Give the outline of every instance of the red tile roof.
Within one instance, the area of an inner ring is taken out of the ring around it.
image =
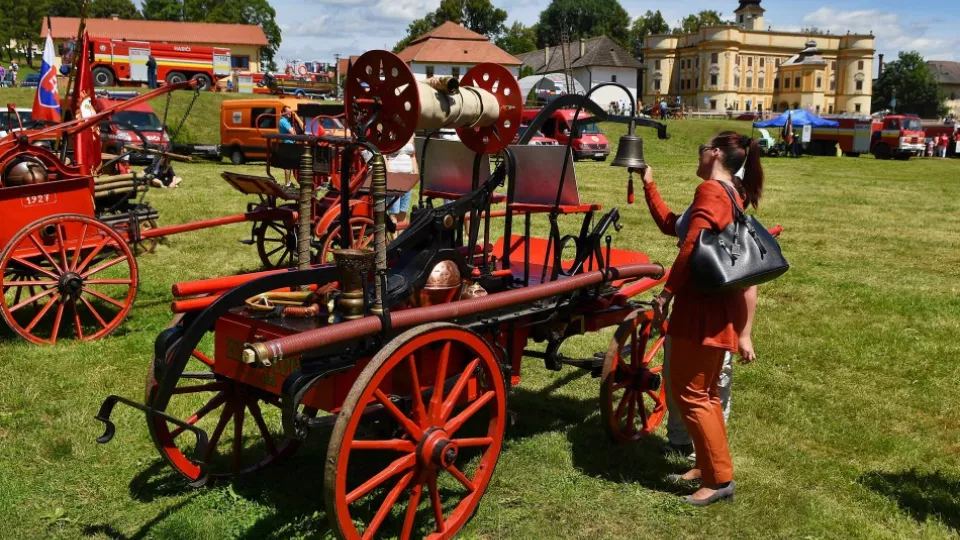
[[[268,46],[269,43],[261,27],[256,25],[180,22],[110,19],[86,19],[86,29],[91,37],[163,42],[200,43],[214,45],[243,45]],[[79,18],[51,17],[52,34],[53,39],[67,39],[76,37],[79,24]],[[43,24],[41,30],[41,39],[47,36],[47,25]]]
[[[405,62],[475,64],[485,62],[497,63],[503,65],[517,66],[521,64],[519,60],[490,42],[486,37],[452,22],[446,22],[433,30],[414,39],[409,46],[397,55]]]

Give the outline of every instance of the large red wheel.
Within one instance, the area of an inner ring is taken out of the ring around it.
[[[195,439],[191,434],[159,417],[147,420],[148,428],[158,451],[175,470],[197,486],[217,480],[258,471],[293,455],[300,442],[284,434],[281,415],[281,402],[278,396],[233,380],[220,377],[213,372],[214,359],[198,349],[193,349],[192,357],[185,371],[181,374],[167,407],[161,411],[205,430],[210,437],[203,460],[205,467],[193,460]],[[150,364],[146,381],[145,404],[152,408],[158,391],[154,360]],[[309,408],[303,412],[312,416],[317,412]]]
[[[133,254],[124,239],[106,224],[87,216],[65,214],[46,217],[32,223],[19,232],[0,254],[0,290],[0,314],[11,329],[29,341],[40,344],[52,344],[66,334],[84,342],[106,336],[119,326],[134,302],[138,283],[137,265]]]
[[[373,220],[367,217],[360,216],[350,217],[349,223],[351,230],[351,248],[364,248],[368,247],[373,243],[374,237],[374,229],[375,225]],[[323,249],[321,253],[320,260],[320,264],[330,264],[334,262],[332,251],[339,249],[340,235],[340,227],[338,226],[330,230],[325,240]],[[338,219],[335,223],[339,223]]]
[[[434,323],[411,329],[392,340],[366,366],[348,394],[334,428],[327,455],[324,487],[327,513],[335,533],[342,538],[371,538],[379,536],[450,538],[460,530],[476,510],[493,473],[501,448],[505,425],[506,401],[504,382],[496,356],[487,343],[475,333],[448,323]]]
[[[477,153],[484,154],[498,153],[512,143],[519,130],[522,117],[523,101],[518,81],[508,69],[498,64],[490,63],[482,63],[476,65],[466,72],[461,81],[461,86],[481,88],[495,95],[499,106],[499,117],[493,125],[485,127],[461,128],[456,130],[459,137],[465,146]]]
[[[657,337],[653,335],[653,311],[637,311],[628,316],[617,329],[606,356],[602,373],[600,397],[601,416],[604,427],[611,439],[618,443],[636,441],[655,430],[660,425],[666,412],[666,389],[663,380],[663,336]]]
[[[357,124],[363,124],[372,119],[375,111],[379,110],[380,114],[366,132],[367,140],[385,154],[399,150],[413,137],[420,117],[420,103],[417,82],[410,68],[396,55],[388,51],[375,50],[366,52],[354,62],[346,76],[344,105],[349,128],[354,129]]]

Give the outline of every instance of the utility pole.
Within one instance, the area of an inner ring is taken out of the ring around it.
[[[334,54],[335,62],[335,99],[341,99],[340,84],[340,77],[339,66],[340,54]]]

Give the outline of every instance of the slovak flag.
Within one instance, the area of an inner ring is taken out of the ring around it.
[[[59,103],[60,99],[54,65],[54,49],[51,37],[48,33],[43,54],[40,72],[40,78],[32,111],[32,119],[53,122],[61,122],[61,115]]]

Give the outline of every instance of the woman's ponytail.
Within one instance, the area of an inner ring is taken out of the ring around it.
[[[740,181],[742,193],[744,197],[744,206],[752,206],[756,209],[762,196],[764,177],[761,162],[761,151],[758,141],[748,136],[731,131],[725,131],[715,136],[710,146],[721,150],[723,155],[722,160],[723,166]]]

